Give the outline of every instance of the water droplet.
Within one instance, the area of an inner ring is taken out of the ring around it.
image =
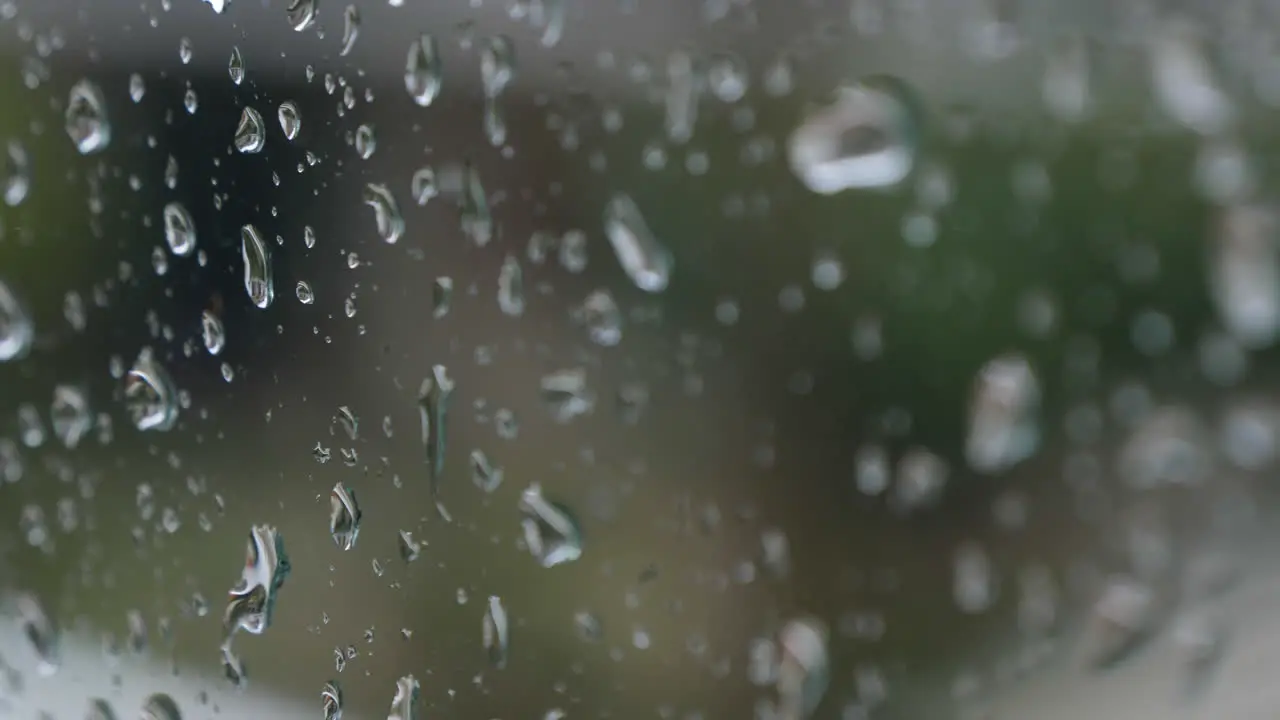
[[[707,70],[708,84],[713,94],[721,101],[727,103],[736,103],[745,96],[748,89],[748,70],[744,62],[736,56],[730,55],[724,55],[712,59]]]
[[[1091,103],[1089,49],[1083,38],[1077,35],[1071,35],[1056,43],[1051,49],[1047,60],[1042,83],[1042,96],[1045,106],[1052,115],[1063,122],[1077,122],[1087,115]]]
[[[792,170],[811,191],[822,194],[833,194],[847,189],[891,187],[907,177],[914,163],[918,139],[918,119],[905,89],[894,80],[881,83],[868,82],[841,89],[833,103],[809,114],[791,136],[788,147],[789,160]]]
[[[582,555],[582,541],[580,528],[566,507],[544,499],[540,484],[533,483],[523,491],[520,503],[524,541],[533,555],[545,569],[576,560]]]
[[[201,318],[201,329],[203,342],[208,354],[216,356],[221,352],[225,345],[225,331],[219,316],[210,310],[203,310]]]
[[[265,124],[259,112],[254,108],[246,106],[242,111],[234,136],[234,145],[240,153],[251,154],[260,152],[265,147],[266,135]]]
[[[17,206],[23,202],[29,191],[31,178],[29,158],[25,149],[21,143],[15,140],[10,140],[7,145],[2,169],[0,169],[0,182],[3,186],[5,202],[10,206]]]
[[[1280,226],[1273,212],[1263,207],[1247,205],[1233,205],[1221,210],[1211,242],[1210,285],[1224,326],[1246,349],[1259,349],[1272,345],[1280,334],[1280,242],[1276,241]]]
[[[1207,57],[1204,37],[1201,29],[1185,17],[1174,15],[1161,23],[1153,22],[1150,31],[1149,61],[1155,97],[1169,117],[1194,131],[1207,135],[1218,134],[1230,124],[1235,114],[1233,103],[1220,85]]]
[[[415,541],[411,532],[404,530],[400,530],[398,534],[398,546],[401,558],[406,563],[415,561],[418,557],[421,551],[421,543]]]
[[[493,223],[486,191],[482,183],[478,168],[473,163],[467,162],[464,172],[460,212],[463,232],[478,246],[483,247],[493,238]]]
[[[39,599],[33,595],[24,592],[16,597],[16,606],[23,633],[34,650],[39,662],[37,670],[41,676],[47,677],[56,673],[61,666],[60,631],[46,612]]]
[[[439,482],[443,473],[447,438],[448,405],[450,396],[455,386],[444,365],[436,364],[432,370],[432,374],[423,380],[419,392],[419,405],[421,425],[421,437],[425,451],[433,497],[438,498]]]
[[[439,195],[439,190],[436,183],[435,170],[427,166],[416,170],[411,179],[411,194],[418,206],[423,206],[431,199]]]
[[[316,21],[318,0],[292,0],[286,10],[287,19],[292,28],[299,33],[311,27]]]
[[[514,49],[510,40],[506,36],[498,35],[489,39],[481,50],[481,70],[483,90],[487,98],[495,98],[500,95],[513,78],[515,70]]]
[[[498,301],[501,311],[508,316],[518,317],[523,314],[525,305],[522,270],[516,258],[508,253],[499,271],[498,286]]]
[[[368,159],[374,154],[376,147],[376,137],[372,126],[367,124],[361,124],[356,131],[354,140],[357,153],[362,159]]]
[[[143,348],[125,378],[124,397],[126,406],[135,427],[141,431],[155,430],[168,431],[176,421],[179,411],[177,393],[166,369],[156,361],[150,348]]]
[[[696,124],[700,99],[703,92],[703,79],[695,61],[687,52],[677,51],[669,55],[667,63],[667,90],[665,96],[665,127],[667,136],[673,143],[682,144],[688,141],[693,136]]]
[[[134,103],[139,103],[144,98],[146,90],[145,82],[142,76],[136,72],[130,75],[129,84],[129,96]]]
[[[504,668],[507,660],[508,640],[508,620],[506,611],[499,596],[490,596],[482,624],[482,641],[492,665],[499,669]]]
[[[34,326],[30,316],[24,306],[8,285],[0,280],[0,362],[10,361],[25,356],[32,344],[34,337]]]
[[[314,294],[310,285],[305,281],[298,281],[295,289],[297,298],[303,305],[311,305],[314,301]]]
[[[147,698],[139,714],[139,720],[182,720],[182,714],[177,704],[168,694],[154,694]]]
[[[92,428],[93,420],[87,399],[81,389],[68,385],[60,385],[55,388],[50,413],[50,419],[55,434],[68,449],[74,449],[82,438]]]
[[[244,64],[241,52],[238,46],[233,46],[232,52],[228,64],[228,73],[234,85],[240,85],[245,77],[245,71]]]
[[[807,618],[789,621],[779,633],[778,640],[781,656],[777,669],[778,718],[801,718],[809,716],[820,702],[829,684],[829,671],[828,633],[825,625],[816,619]]]
[[[182,257],[190,255],[195,249],[197,242],[196,227],[193,219],[185,207],[180,202],[169,202],[163,209],[163,222],[166,241],[170,250],[174,255]]]
[[[368,183],[365,188],[363,196],[363,202],[373,209],[378,233],[385,243],[394,244],[399,240],[405,229],[405,223],[397,203],[391,191],[383,184]]]
[[[179,46],[179,57],[181,62],[185,65],[190,63],[193,57],[193,48],[191,40],[188,38],[184,37],[180,39]]]
[[[270,249],[256,227],[250,224],[242,226],[240,234],[241,238],[242,261],[244,266],[244,285],[246,293],[253,304],[260,309],[265,309],[273,302],[274,290]]]
[[[297,136],[301,127],[301,119],[300,112],[293,101],[283,101],[278,108],[278,120],[283,133],[287,140],[293,141]]]
[[[577,274],[583,272],[588,265],[587,242],[587,235],[582,230],[569,230],[564,233],[559,242],[558,259],[561,266],[568,272]]]
[[[411,674],[397,680],[395,694],[386,720],[415,720],[416,714],[415,710],[420,689],[418,681]]]
[[[229,601],[224,613],[223,624],[225,635],[224,645],[229,645],[231,637],[239,630],[260,635],[270,626],[277,593],[284,583],[291,569],[282,538],[273,526],[260,525],[251,527],[241,577],[229,592]]]
[[[198,111],[198,98],[197,94],[193,88],[188,88],[185,93],[183,101],[184,107],[188,114],[193,115]]]
[[[110,143],[112,129],[107,115],[105,99],[97,85],[86,79],[78,82],[71,88],[65,115],[65,130],[81,154],[92,154],[105,149]]]
[[[304,226],[304,244],[306,248],[310,249],[314,247],[316,243],[316,235],[314,229],[310,226]]]
[[[660,244],[648,227],[636,204],[627,195],[619,194],[613,197],[607,206],[604,215],[605,231],[620,264],[637,288],[649,292],[661,292],[667,288],[674,261],[668,250]]]
[[[405,87],[415,103],[423,107],[430,106],[440,92],[442,81],[442,67],[436,41],[433,36],[424,34],[409,47],[404,78]]]
[[[362,515],[353,490],[339,483],[332,488],[330,499],[330,533],[336,545],[344,552],[354,548],[359,532]]]
[[[558,370],[544,375],[540,381],[540,394],[555,420],[560,423],[568,422],[574,418],[589,413],[594,409],[595,397],[588,384],[585,368],[577,367]]]
[[[991,473],[1002,471],[1031,456],[1039,445],[1039,429],[1036,415],[1040,399],[1039,383],[1026,358],[1020,355],[1006,355],[990,360],[980,371],[975,383],[970,409],[966,447],[966,457],[971,468],[978,472]]]
[[[621,341],[623,330],[623,321],[622,314],[611,294],[605,289],[598,289],[589,294],[575,313],[575,319],[585,326],[591,341],[601,346],[610,347],[617,345]]]
[[[343,696],[339,684],[335,681],[330,681],[325,683],[321,692],[323,720],[341,720],[343,712]]]
[[[451,278],[446,276],[437,277],[433,284],[433,316],[438,319],[443,317],[448,314],[451,304],[453,289],[453,282]]]
[[[360,14],[355,5],[349,5],[345,8],[344,15],[344,21],[342,43],[342,47],[339,53],[340,56],[345,56],[349,54],[358,38],[361,22]]]
[[[470,457],[470,462],[472,473],[472,482],[485,493],[492,493],[502,484],[504,477],[504,472],[502,468],[494,465],[481,450],[472,450]]]

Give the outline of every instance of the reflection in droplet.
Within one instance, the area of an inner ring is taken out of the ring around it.
[[[169,202],[164,208],[162,214],[166,241],[170,250],[174,255],[182,257],[188,256],[195,250],[197,237],[195,223],[187,209],[180,202]]]
[[[266,135],[265,124],[259,112],[254,108],[246,106],[242,111],[234,136],[234,145],[240,153],[251,154],[260,152],[265,145]]]
[[[360,509],[353,490],[339,482],[333,487],[330,497],[330,533],[336,545],[343,551],[348,551],[354,547],[359,534],[362,513]]]
[[[175,424],[179,411],[177,393],[166,369],[156,361],[150,348],[143,348],[125,378],[124,400],[134,426],[141,431],[157,430],[166,432]]]
[[[545,499],[539,484],[533,483],[523,491],[519,506],[523,517],[522,521],[523,537],[531,553],[545,569],[576,560],[582,555],[582,535],[577,522],[566,507]]]
[[[666,289],[673,266],[672,254],[653,235],[635,203],[627,195],[617,194],[609,201],[604,214],[604,227],[619,263],[637,288],[649,292],[660,292]]]
[[[238,46],[233,46],[232,51],[228,65],[228,72],[231,79],[235,85],[240,85],[245,77],[245,70],[242,56]]]
[[[201,334],[206,351],[211,355],[218,355],[225,346],[225,331],[219,316],[210,310],[203,310],[201,318]]]
[[[358,37],[361,23],[361,18],[358,8],[354,5],[348,5],[344,12],[344,21],[342,42],[342,46],[339,55],[344,56],[348,55],[352,49]]]
[[[363,196],[363,202],[373,209],[378,234],[387,244],[394,244],[399,240],[405,229],[405,223],[397,203],[391,191],[384,184],[368,183],[365,188]]]
[[[291,0],[286,12],[289,23],[294,30],[300,32],[305,31],[315,23],[317,12],[317,0]]]
[[[260,525],[251,527],[241,577],[229,592],[229,601],[223,616],[224,644],[229,644],[232,636],[239,630],[261,635],[270,625],[277,593],[285,581],[291,569],[282,538],[273,526]]]
[[[270,250],[261,234],[256,227],[250,224],[241,227],[242,260],[244,267],[244,285],[246,293],[253,304],[260,309],[266,309],[273,302],[274,290]]]
[[[431,105],[440,92],[442,81],[442,67],[436,42],[433,36],[424,34],[409,47],[406,63],[404,79],[406,89],[416,104],[425,107]]]
[[[97,85],[86,79],[78,82],[71,88],[65,115],[65,130],[81,154],[92,154],[104,149],[110,144],[112,129],[107,115],[105,99]]]
[[[297,299],[304,305],[311,305],[314,301],[314,293],[308,282],[299,280],[296,286],[295,291]]]
[[[482,624],[482,639],[483,645],[487,652],[491,663],[495,668],[501,669],[505,667],[507,659],[508,637],[508,620],[506,611],[499,596],[490,596],[488,602]]]
[[[297,137],[301,127],[301,116],[296,104],[292,101],[285,101],[280,104],[277,114],[279,124],[286,139],[292,141]]]
[[[34,337],[34,326],[31,318],[23,304],[7,284],[0,280],[0,362],[10,361],[25,356],[32,344]]]
[[[904,87],[894,80],[881,83],[863,83],[841,89],[833,103],[809,114],[791,136],[788,145],[789,162],[794,173],[811,191],[822,194],[833,194],[847,189],[891,187],[902,181],[911,172],[917,150],[919,121]]]

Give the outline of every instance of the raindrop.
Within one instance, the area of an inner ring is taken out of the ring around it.
[[[264,147],[266,139],[265,124],[260,114],[256,109],[246,106],[243,110],[236,129],[234,139],[234,145],[239,152],[247,154],[259,153]]]
[[[304,31],[311,27],[316,21],[318,0],[292,0],[286,10],[288,21],[294,30],[300,32]]]
[[[25,356],[32,344],[34,337],[34,326],[30,316],[24,306],[10,288],[0,279],[0,362],[9,361]]]
[[[277,114],[279,124],[286,139],[292,141],[297,137],[301,127],[301,119],[300,112],[293,101],[285,101],[280,104]]]
[[[232,52],[228,64],[228,73],[234,85],[240,85],[245,77],[245,70],[242,56],[238,46],[233,46]]]
[[[365,124],[361,124],[356,131],[354,140],[357,153],[362,159],[368,159],[374,154],[376,147],[376,137],[372,126]]]
[[[589,337],[593,343],[607,347],[615,346],[621,341],[623,330],[623,320],[621,311],[607,289],[598,289],[589,294],[575,313],[579,322],[586,327]]]
[[[48,615],[40,601],[33,595],[25,593],[17,597],[16,606],[23,633],[35,652],[39,662],[37,670],[41,676],[47,677],[56,673],[61,666],[60,633],[53,621]]]
[[[460,213],[463,232],[479,247],[486,246],[493,236],[493,223],[486,191],[482,183],[478,168],[473,163],[467,162],[464,172]]]
[[[594,409],[595,397],[588,385],[586,371],[581,367],[558,370],[544,375],[540,381],[541,396],[556,421],[562,423],[568,422],[574,418],[589,413]]]
[[[433,306],[433,316],[438,319],[443,317],[448,314],[451,304],[453,289],[453,282],[451,278],[447,276],[442,276],[435,279],[433,286],[432,296]]]
[[[104,699],[96,698],[89,701],[89,707],[84,720],[116,720],[117,717],[111,705]]]
[[[81,154],[92,154],[105,149],[109,144],[111,137],[111,126],[107,116],[105,100],[98,86],[86,79],[78,82],[71,88],[65,115],[65,130]]]
[[[282,587],[291,569],[282,538],[273,526],[261,525],[251,527],[241,577],[229,592],[229,601],[224,613],[223,624],[226,639],[223,646],[228,645],[232,635],[240,629],[259,636],[270,626],[277,592]]]
[[[1038,447],[1040,433],[1036,415],[1040,399],[1039,383],[1025,356],[1012,354],[995,358],[982,367],[976,379],[970,408],[966,446],[966,457],[971,468],[978,472],[991,473],[1002,471],[1031,456]]]
[[[505,258],[499,272],[498,285],[498,301],[501,311],[508,316],[518,317],[523,314],[525,306],[522,269],[514,256],[509,253]]]
[[[660,244],[648,227],[636,204],[626,195],[618,194],[608,203],[604,215],[605,232],[623,269],[639,289],[653,293],[664,291],[668,284],[674,261],[668,250]]]
[[[251,224],[242,226],[240,234],[241,240],[242,259],[244,267],[244,287],[251,302],[260,309],[266,309],[271,303],[274,297],[274,291],[270,250],[257,228]]]
[[[355,5],[348,5],[344,12],[344,21],[342,43],[342,47],[339,53],[340,56],[345,56],[349,54],[358,38],[361,22],[360,14]]]
[[[310,249],[314,247],[316,243],[316,235],[314,229],[310,226],[304,226],[304,244],[306,248]]]
[[[333,487],[330,497],[330,533],[337,547],[344,551],[351,550],[355,545],[359,532],[362,514],[355,496],[354,491],[340,483]]]
[[[418,682],[411,674],[397,680],[395,694],[386,720],[415,720],[416,714],[416,708],[420,687]]]
[[[503,469],[493,464],[482,450],[472,450],[470,457],[471,472],[473,483],[481,490],[486,493],[492,493],[502,484],[504,477]]]
[[[190,63],[193,57],[193,47],[190,39],[185,37],[180,39],[179,46],[179,57],[181,62],[185,65]]]
[[[203,310],[201,318],[201,332],[204,345],[208,353],[215,356],[221,352],[225,345],[225,331],[219,316],[210,310]]]
[[[419,404],[421,427],[421,438],[425,449],[426,459],[433,497],[439,499],[439,483],[443,473],[447,436],[448,407],[450,396],[455,386],[444,365],[436,364],[432,370],[432,374],[423,380],[419,392]]]
[[[16,206],[22,203],[29,191],[31,178],[29,158],[25,149],[22,144],[15,140],[12,140],[7,144],[1,178],[3,186],[5,202],[10,206]]]
[[[310,285],[305,281],[298,281],[295,289],[297,298],[303,305],[311,305],[314,301],[314,294]]]
[[[808,115],[790,137],[788,148],[791,169],[811,191],[822,194],[832,194],[853,188],[877,188],[894,186],[906,178],[914,164],[918,140],[917,116],[905,88],[895,81],[881,83],[863,83],[841,89],[833,103]]]
[[[411,181],[411,194],[417,204],[421,207],[440,193],[437,185],[435,171],[430,167],[423,167],[414,172]]]
[[[154,694],[147,698],[139,714],[139,720],[182,720],[182,714],[177,704],[168,694]]]
[[[323,720],[341,720],[343,712],[343,696],[339,684],[335,681],[330,681],[325,683],[321,692]]]
[[[508,620],[506,611],[499,596],[490,596],[482,624],[482,639],[483,645],[487,652],[491,663],[495,668],[501,669],[505,667],[507,659],[508,639]]]
[[[82,390],[76,387],[67,385],[60,385],[55,388],[53,400],[50,411],[50,420],[55,434],[68,449],[74,449],[86,433],[91,429],[93,421],[88,402]]]
[[[436,41],[433,36],[424,34],[409,47],[404,78],[405,87],[416,104],[425,107],[431,105],[440,92],[442,81],[442,67]]]
[[[523,491],[519,506],[522,516],[523,538],[532,554],[545,569],[576,560],[582,555],[582,541],[580,528],[568,509],[561,505],[545,499],[539,484],[533,483]]]
[[[150,348],[143,348],[125,379],[124,398],[127,409],[134,425],[140,431],[156,430],[161,431],[169,430],[175,424],[179,411],[177,393],[166,369],[156,361]]]
[[[165,237],[170,250],[174,255],[182,257],[188,256],[195,250],[197,237],[195,223],[187,209],[180,202],[169,202],[162,211]]]
[[[1273,212],[1263,207],[1236,204],[1222,210],[1210,242],[1210,285],[1223,325],[1244,348],[1256,350],[1269,346],[1280,336],[1280,243],[1276,240],[1280,227]]]
[[[778,645],[781,651],[781,657],[777,668],[778,718],[802,718],[810,715],[822,699],[829,682],[828,632],[824,624],[815,619],[807,618],[789,621],[779,633]]]
[[[383,184],[368,183],[365,188],[363,196],[363,203],[373,208],[378,235],[388,244],[394,244],[399,240],[405,229],[405,223],[397,203],[391,191]]]
[[[184,94],[183,103],[185,109],[190,115],[194,115],[198,109],[198,98],[197,94],[193,88],[188,88]]]
[[[139,74],[134,73],[130,75],[129,84],[129,96],[134,103],[139,103],[144,98],[146,90],[144,78]]]
[[[514,51],[511,41],[505,36],[499,35],[488,39],[481,51],[481,71],[483,90],[487,98],[495,98],[500,95],[513,78],[515,70]]]

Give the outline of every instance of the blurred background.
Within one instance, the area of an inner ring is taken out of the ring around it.
[[[341,688],[343,717],[383,717],[404,675],[420,683],[417,713],[484,717],[1035,718],[1273,718],[1277,691],[1261,675],[1280,655],[1272,478],[1280,419],[1270,367],[1280,326],[1280,262],[1273,185],[1280,59],[1274,3],[853,0],[648,2],[559,0],[120,2],[0,0],[0,13],[0,429],[0,717],[91,716],[95,697],[126,718],[164,692],[187,717],[326,717],[325,683]],[[549,567],[539,560],[526,490],[535,486],[579,527],[581,558]],[[262,580],[270,622],[222,651],[227,603]],[[505,610],[506,651],[485,646],[493,595]],[[254,549],[281,548],[290,572],[255,574]],[[438,365],[453,383],[446,403],[419,390]],[[548,385],[581,376],[571,393]]]

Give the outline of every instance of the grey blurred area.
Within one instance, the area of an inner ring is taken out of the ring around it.
[[[22,139],[33,163],[30,199],[3,214],[0,272],[30,306],[39,333],[32,359],[0,366],[0,435],[21,444],[21,476],[0,488],[0,590],[36,593],[65,630],[69,671],[3,687],[15,718],[101,693],[127,717],[142,696],[164,685],[191,716],[319,712],[322,683],[339,681],[351,717],[381,717],[402,674],[417,676],[426,713],[706,716],[758,714],[771,689],[751,682],[751,647],[790,618],[813,614],[831,627],[831,683],[818,715],[866,718],[1063,716],[1264,718],[1253,668],[1271,658],[1266,526],[1275,504],[1253,475],[1222,468],[1223,482],[1153,494],[1128,493],[1109,471],[1134,426],[1113,409],[1134,382],[1152,405],[1187,402],[1211,428],[1238,402],[1268,401],[1265,352],[1248,384],[1227,395],[1201,376],[1195,342],[1215,321],[1204,283],[1205,234],[1214,210],[1191,186],[1201,142],[1150,110],[1142,32],[1172,9],[1200,16],[1219,39],[1271,21],[1266,3],[1174,8],[1142,3],[570,3],[562,40],[545,49],[523,3],[358,3],[361,29],[350,54],[340,55],[344,3],[322,3],[317,27],[294,33],[283,3],[234,0],[221,15],[197,0],[167,3],[9,2],[3,10],[0,133]],[[947,170],[957,194],[940,241],[926,252],[901,242],[914,190],[814,197],[786,171],[785,138],[807,109],[839,83],[882,71],[905,79],[928,114],[925,159]],[[1140,530],[1185,558],[1220,552],[1253,573],[1221,611],[1245,623],[1205,697],[1182,698],[1180,648],[1154,643],[1114,670],[1081,669],[1074,645],[1107,576],[1130,571]],[[1034,360],[1046,385],[1046,448],[1012,472],[984,478],[963,468],[963,431],[975,374],[986,360],[1015,346]],[[251,525],[278,527],[293,565],[266,633],[236,637],[248,688],[220,677],[221,612],[240,571]],[[668,56],[681,50],[707,61],[728,53],[751,69],[752,93],[737,106],[706,99],[688,145],[664,139],[662,94]],[[938,506],[906,516],[855,487],[855,451],[882,441],[896,458],[926,446],[952,467]],[[1070,128],[1041,118],[1042,63],[1058,37],[1075,32],[1099,36],[1098,114]],[[677,260],[671,288],[657,296],[631,288],[602,233],[601,207],[616,192],[630,194]],[[190,399],[171,433],[140,433],[130,426],[111,364],[127,365],[151,345]],[[577,563],[542,569],[522,545],[518,498],[534,481],[581,519],[586,551]],[[46,409],[56,384],[79,385],[112,423],[69,451],[49,431],[37,448],[23,445],[20,406]],[[473,163],[492,208],[497,236],[482,248],[466,239],[453,193],[417,205],[409,180],[423,166],[447,176]],[[439,511],[431,494],[418,417],[417,387],[438,363],[455,379]],[[115,131],[105,154],[80,158],[60,128],[69,86],[86,76],[103,88]],[[492,147],[485,133],[479,48],[499,34],[515,45],[516,78],[501,98],[509,151]],[[984,546],[1000,578],[993,608],[976,615],[957,611],[952,571],[958,547]],[[410,102],[402,78],[408,44],[425,31],[441,43],[445,89],[428,109]],[[262,230],[273,253],[275,304],[261,312],[245,298],[238,233],[247,222]],[[559,424],[538,390],[547,372],[585,368],[596,400],[591,413]],[[208,262],[171,257],[157,274],[161,207],[174,199],[192,211]],[[619,348],[595,347],[572,311],[595,288],[610,288],[628,318]],[[1062,590],[1047,637],[1021,633],[1020,577],[1043,565]],[[582,229],[589,237],[585,272],[528,258],[530,237]],[[339,482],[353,489],[364,515],[356,547],[343,553],[329,535],[330,489]],[[407,231],[396,245],[383,244],[362,194],[367,183],[385,183],[399,201]],[[488,596],[501,596],[513,626],[507,667],[490,668],[480,635]],[[1134,318],[1154,306],[1178,328],[1177,350],[1153,359],[1134,347]],[[1019,302],[1031,290],[1060,300],[1055,332],[1029,339],[1019,326]],[[237,154],[231,142],[243,106],[258,108],[270,128],[264,153]],[[508,256],[523,266],[525,312],[512,318],[497,303],[499,269]],[[1008,57],[974,60],[966,32],[994,25],[1018,32]],[[1043,166],[1055,199],[1031,212],[1016,186],[1031,157]],[[93,672],[104,645],[128,644],[134,610],[149,629],[130,660]],[[815,256],[838,256],[849,277],[837,292],[820,293],[809,280]],[[227,328],[227,349],[211,358],[200,344],[201,311],[216,311]],[[864,360],[850,336],[868,317],[882,324],[884,353]],[[764,67],[788,60],[795,88],[778,98],[758,91]],[[503,484],[486,494],[472,481],[473,449],[503,468]],[[1233,65],[1226,41],[1213,45],[1231,88],[1254,88],[1257,79]],[[274,121],[284,100],[301,108],[302,134],[289,143]],[[443,276],[455,283],[450,311],[434,318],[432,284]],[[1268,162],[1274,138],[1245,123],[1246,147]],[[352,146],[358,125],[371,125],[378,147],[364,160]],[[226,69],[233,46],[244,58],[246,80],[234,86]],[[83,329],[66,319],[69,291],[88,307]],[[424,544],[416,560],[400,557],[401,530]],[[1256,96],[1242,104],[1261,125],[1271,110]],[[21,672],[28,650],[0,650],[7,666]],[[344,406],[360,421],[352,439],[337,417]],[[515,438],[495,427],[506,410],[516,418]],[[133,72],[147,85],[140,102],[128,97]],[[314,289],[314,305],[295,298],[299,280]],[[599,620],[600,634],[581,631],[583,613]]]

